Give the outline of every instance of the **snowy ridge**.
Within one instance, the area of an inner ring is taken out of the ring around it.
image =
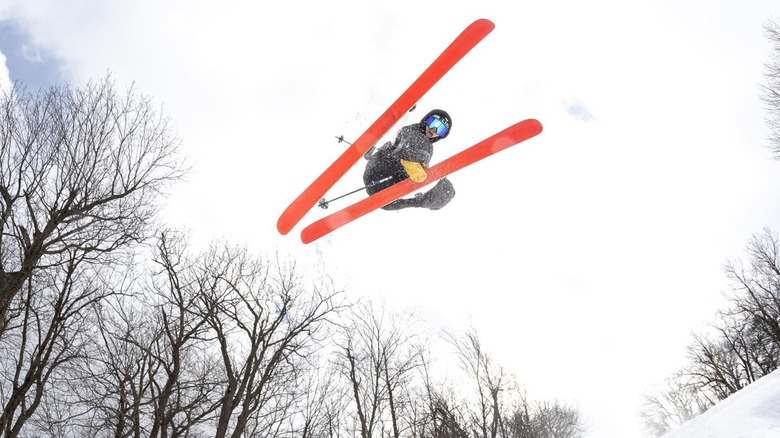
[[[698,417],[682,425],[677,429],[664,436],[664,438],[776,438],[780,437],[780,370],[776,370],[729,397]]]

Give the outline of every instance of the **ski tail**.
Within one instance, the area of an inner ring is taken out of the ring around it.
[[[436,181],[465,167],[535,136],[542,132],[542,126],[540,122],[534,119],[528,119],[513,125],[428,169],[428,178],[422,183],[415,183],[409,179],[400,182],[319,220],[304,228],[301,233],[301,239],[303,243],[308,244],[357,219],[399,198]]]
[[[312,183],[286,208],[277,221],[277,229],[283,235],[288,233],[322,197],[363,155],[381,137],[436,83],[458,62],[486,36],[494,29],[495,25],[488,19],[479,19],[470,24],[434,61],[396,101],[348,148]]]

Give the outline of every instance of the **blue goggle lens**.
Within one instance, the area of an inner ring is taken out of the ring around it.
[[[436,131],[437,135],[441,137],[445,135],[448,131],[448,128],[440,118],[436,116],[430,116],[426,121],[427,127],[431,129]]]

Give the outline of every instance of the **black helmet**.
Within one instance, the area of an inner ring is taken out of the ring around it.
[[[446,127],[445,131],[432,141],[437,141],[440,139],[446,138],[448,136],[452,126],[452,121],[450,115],[446,111],[439,109],[434,109],[428,113],[422,118],[421,123],[427,126],[434,121],[431,119],[436,119],[440,120],[442,124]]]

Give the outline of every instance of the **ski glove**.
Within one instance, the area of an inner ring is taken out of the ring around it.
[[[427,177],[427,173],[425,169],[425,165],[421,163],[409,161],[401,159],[400,162],[404,168],[410,179],[417,183],[423,182]]]

